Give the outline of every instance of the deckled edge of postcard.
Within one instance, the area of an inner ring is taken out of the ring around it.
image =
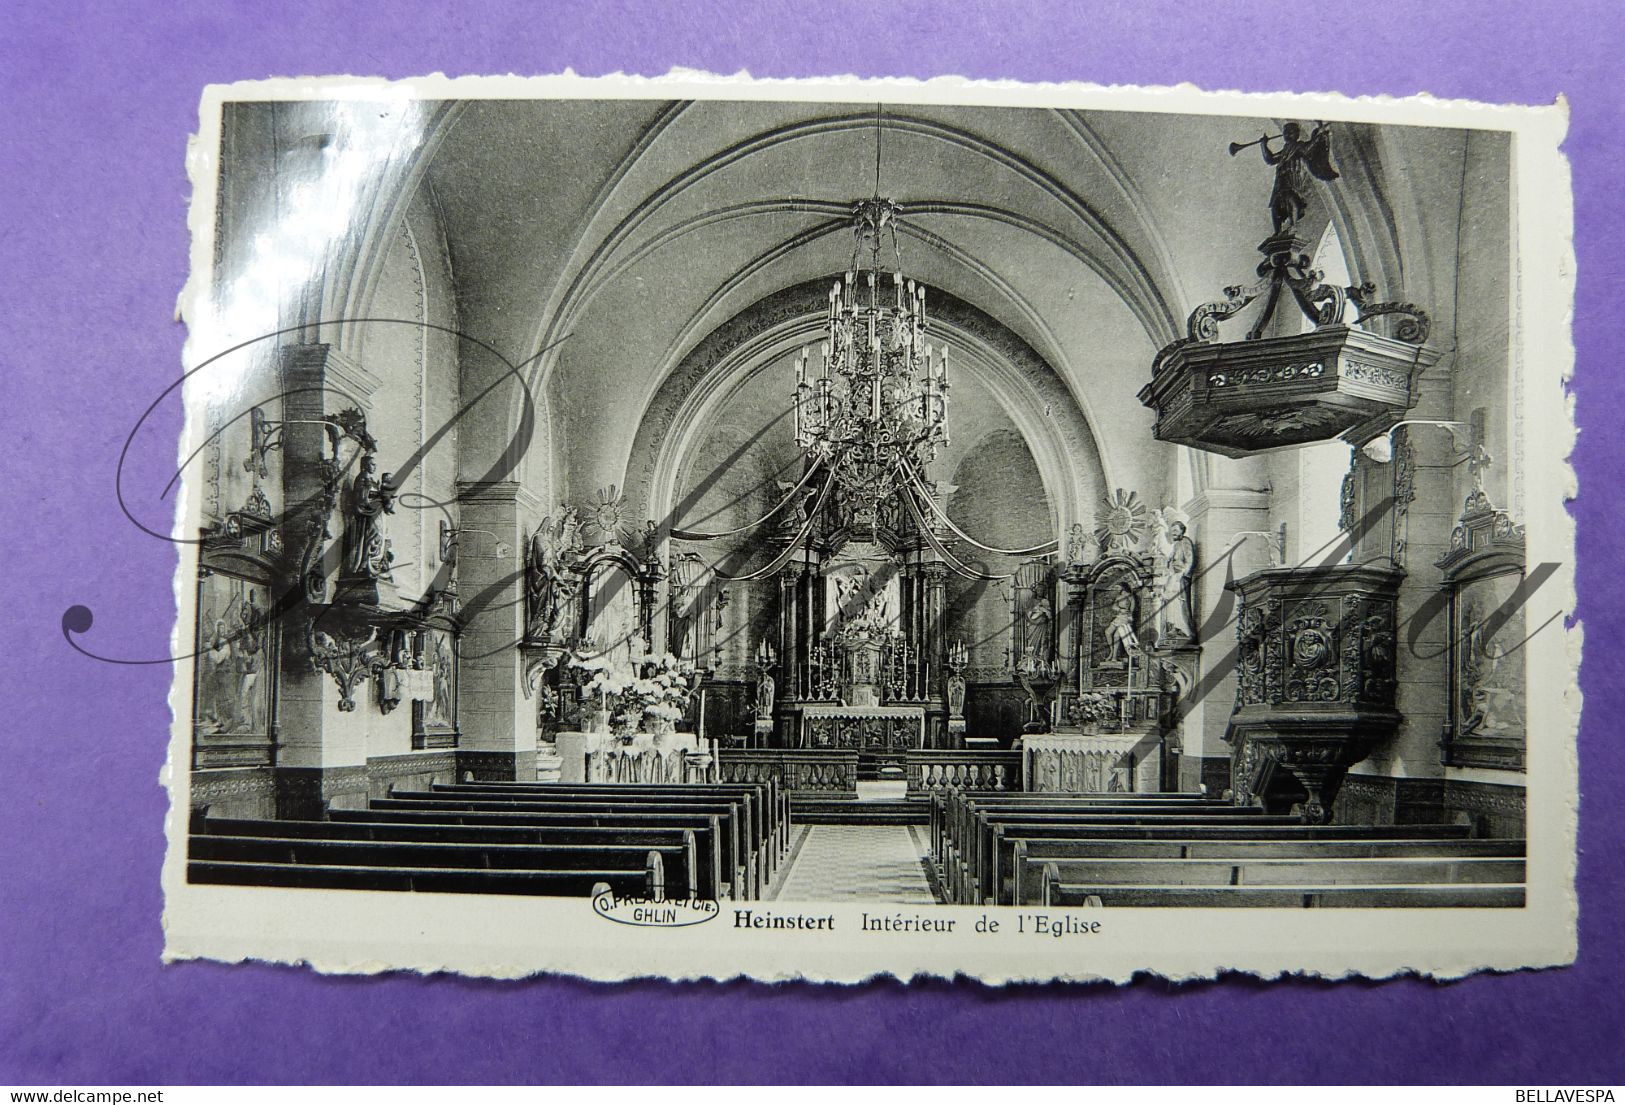
[[[1127,981],[1142,973],[1185,982],[1231,973],[1379,978],[1408,973],[1438,977],[1568,964],[1577,954],[1576,872],[1581,626],[1560,621],[1530,644],[1529,716],[1548,719],[1529,746],[1529,906],[1521,910],[1014,909],[935,905],[886,909],[828,903],[722,902],[714,920],[678,928],[643,928],[605,923],[585,901],[488,896],[275,890],[190,885],[184,880],[189,798],[191,665],[177,661],[170,699],[173,720],[168,759],[159,777],[170,793],[165,863],[164,958],[303,964],[329,973],[447,972],[501,979],[557,973],[604,981],[649,978],[857,983],[872,978],[972,977],[988,984],[1061,980]],[[1333,94],[1205,92],[1190,86],[1151,88],[996,81],[859,79],[769,80],[676,71],[664,77],[427,77],[402,81],[333,77],[246,82],[206,89],[187,164],[193,184],[191,275],[178,303],[189,328],[206,302],[212,258],[220,104],[245,99],[703,98],[899,102],[1284,117],[1513,131],[1515,194],[1542,200],[1516,204],[1517,265],[1513,280],[1522,297],[1514,354],[1524,363],[1525,444],[1528,559],[1559,564],[1543,590],[1574,616],[1574,523],[1565,504],[1578,490],[1568,458],[1577,433],[1567,386],[1574,364],[1571,327],[1574,298],[1573,205],[1568,162],[1559,150],[1568,122],[1564,103],[1541,107]],[[195,615],[195,555],[185,537],[196,532],[197,490],[183,484],[175,531],[181,553],[175,584],[174,656],[186,656]],[[738,909],[787,918],[832,918],[836,930],[739,928]],[[952,922],[951,932],[858,932],[862,916]],[[1047,915],[1046,931],[1015,931],[1017,912]],[[185,459],[200,431],[189,410],[178,456]],[[207,355],[190,330],[187,366]]]

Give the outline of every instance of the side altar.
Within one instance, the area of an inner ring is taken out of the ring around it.
[[[556,737],[556,753],[560,761],[558,782],[565,783],[702,783],[716,781],[716,765],[711,743],[692,733],[679,732],[662,735],[639,733],[625,739],[606,733],[562,731]]]

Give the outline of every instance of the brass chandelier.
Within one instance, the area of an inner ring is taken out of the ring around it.
[[[926,287],[905,275],[897,238],[898,204],[879,195],[881,114],[876,108],[876,184],[874,197],[854,203],[851,220],[855,239],[850,267],[830,288],[824,339],[814,368],[810,346],[803,348],[796,362],[793,398],[796,443],[813,463],[827,466],[843,504],[859,517],[873,518],[881,503],[895,493],[908,472],[923,472],[941,447],[948,444],[948,346],[933,347],[927,339]],[[888,233],[893,263],[889,268],[881,262]]]

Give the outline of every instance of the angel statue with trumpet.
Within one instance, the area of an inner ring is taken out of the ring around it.
[[[1247,148],[1258,145],[1266,164],[1276,168],[1275,186],[1269,199],[1275,234],[1290,232],[1307,211],[1312,186],[1311,177],[1330,182],[1340,176],[1330,161],[1330,133],[1328,123],[1318,123],[1305,137],[1299,123],[1289,121],[1283,124],[1281,134],[1277,136],[1262,135],[1257,141],[1245,143],[1232,142],[1228,149],[1232,156]],[[1278,149],[1271,147],[1273,140],[1282,143]]]

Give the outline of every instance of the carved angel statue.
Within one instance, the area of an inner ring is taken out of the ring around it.
[[[582,526],[578,508],[570,505],[562,505],[558,525],[558,538],[557,547],[561,557],[573,557],[579,554],[584,548],[581,537]]]
[[[344,506],[343,557],[344,571],[347,576],[365,579],[388,579],[393,556],[384,531],[382,515],[394,513],[395,491],[388,472],[380,479],[375,476],[376,462],[371,452],[360,456],[359,471],[351,486]]]
[[[1319,124],[1305,136],[1297,122],[1285,122],[1278,137],[1262,136],[1258,141],[1264,161],[1276,169],[1275,183],[1269,200],[1276,235],[1291,231],[1307,210],[1312,189],[1311,177],[1328,182],[1338,179],[1339,175],[1330,160],[1330,134],[1327,124]],[[1278,138],[1281,146],[1273,150],[1270,143]],[[1245,146],[1232,145],[1232,154]]]
[[[1067,551],[1068,563],[1072,565],[1080,565],[1089,563],[1091,551],[1090,544],[1084,525],[1080,522],[1076,522],[1070,527],[1067,544]]]
[[[642,537],[642,553],[645,564],[657,570],[660,562],[659,554],[661,543],[661,537],[658,524],[652,519],[646,519]]]
[[[889,602],[885,590],[879,590],[869,598],[864,614],[864,621],[869,625],[877,629],[885,628],[889,618]]]
[[[812,488],[803,486],[798,489],[796,481],[775,480],[776,486],[785,500],[779,515],[778,528],[782,533],[795,534],[808,520],[807,502],[808,498],[813,492]]]

